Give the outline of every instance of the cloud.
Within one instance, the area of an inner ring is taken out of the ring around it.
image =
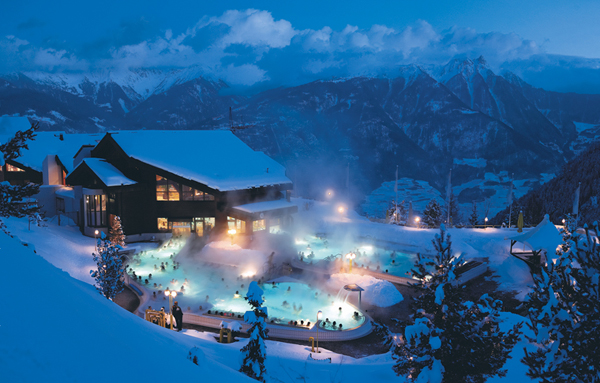
[[[456,27],[438,32],[428,21],[421,20],[399,29],[377,24],[365,29],[349,25],[338,31],[327,26],[317,29],[297,30],[286,20],[275,20],[270,12],[263,10],[228,10],[220,16],[203,17],[194,25],[177,36],[170,30],[160,30],[142,18],[122,23],[119,29],[103,39],[92,42],[80,49],[70,51],[61,47],[33,47],[25,41],[12,36],[0,40],[0,53],[8,57],[7,67],[23,70],[70,71],[139,68],[180,68],[192,66],[200,67],[207,75],[220,78],[233,85],[250,86],[255,84],[292,85],[330,76],[385,75],[393,76],[401,66],[414,63],[442,65],[456,55],[478,56],[483,54],[491,65],[498,67],[507,60],[526,59],[543,51],[536,43],[512,33],[479,33],[473,29]]]

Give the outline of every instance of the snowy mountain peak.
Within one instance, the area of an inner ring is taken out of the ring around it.
[[[437,77],[437,80],[443,83],[447,83],[452,78],[458,75],[462,75],[466,79],[470,79],[475,73],[479,73],[485,78],[490,72],[493,73],[489,67],[484,57],[480,55],[477,59],[473,60],[467,57],[463,59],[455,58],[442,67]]]

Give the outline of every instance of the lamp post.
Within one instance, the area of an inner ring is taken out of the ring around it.
[[[317,331],[316,335],[317,343],[317,353],[320,353],[319,348],[319,338],[318,333],[319,323],[321,319],[322,315],[322,311],[319,310],[317,313],[317,321],[316,325]]]
[[[228,232],[229,236],[230,234],[231,240],[231,245],[233,245],[234,237],[234,236],[237,232],[236,229],[229,229]]]
[[[351,274],[352,270],[352,263],[354,258],[355,260],[356,254],[352,252],[351,252],[347,254],[346,253],[346,257],[349,261],[349,271]]]
[[[170,325],[170,329],[173,330],[173,324],[172,305],[172,299],[176,297],[178,292],[174,291],[165,290],[164,292],[165,296],[168,296],[169,298],[169,305]]]
[[[486,216],[484,220],[485,222],[485,229],[487,229],[487,225],[488,219]]]
[[[97,237],[99,233],[98,229],[97,231],[96,229],[94,233],[95,235],[95,248],[97,253],[98,248],[97,239]]]
[[[420,218],[421,217],[417,216],[415,218],[415,223],[417,228],[421,227],[420,226]]]

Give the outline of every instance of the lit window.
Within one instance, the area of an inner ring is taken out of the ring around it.
[[[266,230],[266,226],[264,218],[260,220],[257,220],[253,221],[252,225],[253,229],[253,232],[262,231],[262,230]]]
[[[193,222],[195,231],[198,236],[203,236],[208,235],[215,225],[215,218],[213,217],[195,217]]]
[[[6,164],[6,170],[9,172],[23,172],[26,171],[18,167],[14,166],[10,164]]]
[[[167,185],[167,179],[163,177],[157,175],[156,178],[156,197],[157,201],[164,201],[168,200]]]
[[[280,218],[269,219],[269,232],[272,233],[279,233],[281,230],[280,221],[281,223]]]
[[[106,195],[86,195],[86,203],[87,207],[86,211],[87,215],[87,226],[92,227],[107,227],[106,200]]]
[[[168,219],[166,218],[157,218],[158,224],[158,230],[162,232],[167,232],[169,229],[168,223]]]
[[[233,217],[227,217],[228,221],[228,229],[235,229],[238,234],[242,234],[246,232],[246,222],[243,220],[237,219]]]
[[[194,200],[199,201],[204,200],[204,197],[205,193],[196,189],[194,189]]]
[[[204,200],[209,201],[213,201],[215,199],[213,195],[206,193],[204,193]]]
[[[180,199],[180,184],[174,181],[170,180],[168,180],[168,195],[169,201],[179,201]]]

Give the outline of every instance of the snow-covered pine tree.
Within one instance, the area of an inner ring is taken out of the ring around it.
[[[256,281],[252,281],[249,286],[248,291],[245,298],[253,309],[245,313],[244,318],[245,322],[252,325],[248,331],[250,338],[248,344],[241,349],[243,360],[240,371],[250,377],[264,383],[266,371],[265,365],[266,355],[266,347],[265,340],[268,334],[266,327],[266,320],[268,316],[267,307],[262,307],[263,300],[263,291],[258,285]]]
[[[0,217],[21,217],[33,215],[40,212],[40,206],[35,203],[23,203],[29,198],[39,192],[39,185],[31,183],[24,185],[10,185],[8,182],[4,181],[0,183]],[[33,140],[35,136],[35,131],[39,128],[39,123],[31,124],[31,127],[25,131],[18,131],[13,138],[0,146],[0,165],[4,166],[6,161],[14,160],[20,156],[20,149],[28,149],[27,141]]]
[[[419,254],[411,275],[421,282],[412,286],[417,290],[411,306],[411,324],[404,329],[404,340],[394,350],[393,356],[396,362],[393,368],[398,375],[407,375],[412,381],[445,382],[483,382],[488,378],[495,375],[504,376],[507,371],[502,369],[513,347],[519,339],[521,325],[517,325],[507,332],[502,332],[499,327],[502,302],[484,294],[477,303],[464,300],[462,288],[456,286],[456,269],[462,262],[462,257],[452,257],[450,236],[446,236],[444,224],[433,241],[437,254],[431,257]]]
[[[556,262],[548,262],[542,269],[540,275],[534,276],[535,286],[533,291],[528,297],[529,318],[531,322],[529,326],[536,336],[528,339],[540,347],[534,352],[526,352],[522,362],[529,367],[526,375],[544,382],[600,382],[600,368],[597,362],[600,354],[600,246],[596,238],[585,225],[585,235],[575,233],[565,246],[558,249]],[[596,221],[593,226],[596,234],[600,231]]]
[[[434,228],[439,227],[442,220],[442,209],[439,203],[435,199],[431,199],[427,205],[424,212],[422,221],[426,226],[430,228]]]
[[[117,252],[122,248],[118,245],[112,244],[107,238],[104,232],[101,232],[100,238],[97,239],[97,252],[93,254],[93,258],[97,265],[97,270],[90,270],[90,274],[96,281],[96,288],[102,295],[108,299],[113,300],[117,294],[124,290],[124,282],[122,277],[126,269],[123,259]]]
[[[472,210],[471,214],[469,218],[469,223],[471,226],[475,226],[478,224],[479,220],[477,210],[477,206],[475,202],[473,202],[472,205]]]
[[[115,215],[111,221],[111,225],[109,231],[109,238],[110,242],[121,247],[125,246],[125,238],[120,217]]]

